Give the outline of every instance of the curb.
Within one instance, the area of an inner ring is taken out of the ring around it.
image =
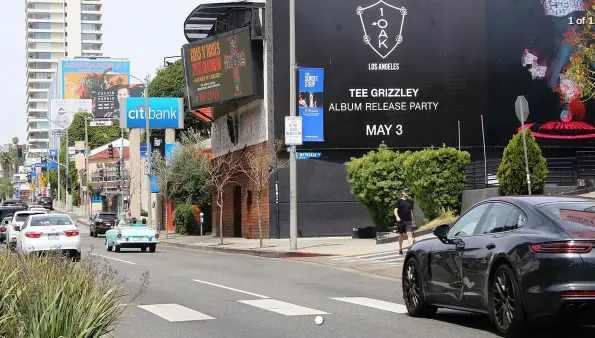
[[[78,219],[74,222],[81,225],[86,226],[88,227],[90,224],[90,222],[89,222],[84,219]]]
[[[221,252],[234,254],[238,254],[263,257],[268,258],[299,258],[320,257],[337,256],[333,254],[326,254],[302,252],[290,252],[268,251],[263,251],[256,249],[242,249],[228,248],[204,246],[180,243],[172,243],[162,240],[159,244],[161,245],[194,250],[212,252]]]
[[[376,237],[376,245],[383,244],[394,243],[398,242],[398,236],[394,236],[396,237],[380,238]],[[424,236],[432,233],[434,229],[425,229],[427,230],[413,232],[413,236],[414,238],[418,236]],[[391,232],[386,232],[388,233],[383,233],[386,234],[394,234]]]

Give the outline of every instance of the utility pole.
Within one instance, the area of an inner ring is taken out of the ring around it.
[[[60,150],[58,146],[57,159],[58,164],[57,173],[57,199],[59,204],[61,203],[61,199],[60,201],[61,196],[60,189],[61,189],[60,178],[61,173],[60,170]],[[60,140],[58,144],[62,143],[60,142]]]
[[[84,182],[85,186],[87,186],[87,182],[89,178],[89,150],[90,152],[88,141],[88,125],[87,116],[85,116],[85,171],[85,178]],[[87,191],[84,195],[84,205],[85,205],[84,209],[85,219],[88,219],[90,214],[90,208],[88,211],[89,203],[87,200],[88,198],[88,193]]]
[[[66,175],[66,190],[65,194],[66,206],[66,210],[68,211],[72,211],[71,208],[71,204],[69,200],[70,196],[69,190],[70,186],[70,175],[69,168],[70,170],[69,163],[70,158],[69,153],[69,138],[68,127],[65,132],[66,144],[65,149],[66,147],[66,169],[65,167]]]
[[[296,116],[296,76],[295,29],[295,0],[289,0],[290,13],[289,17],[289,65],[290,63],[289,78],[290,83],[289,85],[290,91],[289,95],[290,109],[290,116]],[[290,210],[290,250],[297,250],[297,172],[296,167],[297,163],[296,158],[296,146],[292,145],[290,148]]]
[[[124,149],[124,129],[120,128],[121,132],[120,154],[119,163],[120,161],[120,170],[119,174],[120,188],[120,201],[119,206],[121,215],[122,214],[124,214],[124,187],[123,182],[124,182],[123,178],[124,170],[123,153]]]
[[[152,159],[150,139],[150,113],[149,102],[148,83],[145,83],[145,102],[146,110],[145,114],[146,122],[146,129],[145,133],[146,139],[146,155],[148,172],[147,173],[147,189],[148,191],[147,196],[148,206],[147,204],[148,212],[148,223],[149,227],[152,227],[152,217],[151,184],[151,161]]]

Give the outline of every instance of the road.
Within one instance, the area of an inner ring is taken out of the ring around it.
[[[149,285],[136,304],[128,307],[122,324],[112,336],[120,338],[135,337],[153,338],[172,337],[276,337],[402,337],[415,338],[442,337],[472,338],[497,337],[491,330],[492,326],[488,319],[480,316],[442,309],[435,320],[409,318],[403,304],[398,280],[337,269],[329,266],[309,262],[189,250],[160,246],[155,254],[130,248],[119,253],[105,251],[103,236],[91,238],[87,228],[82,226],[83,258],[101,259],[110,263],[119,275],[130,280],[125,287],[131,293],[140,288],[140,277],[149,271]],[[595,337],[593,330],[574,331],[572,337]],[[562,333],[544,331],[539,335],[557,337]],[[320,325],[315,323],[315,316],[321,316],[325,321]]]

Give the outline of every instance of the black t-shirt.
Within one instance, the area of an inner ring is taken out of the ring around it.
[[[405,200],[403,199],[399,199],[395,204],[395,208],[397,209],[397,213],[402,222],[412,222],[412,218],[411,215],[414,204],[414,202],[410,199]]]

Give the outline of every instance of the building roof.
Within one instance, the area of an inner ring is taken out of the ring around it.
[[[122,139],[123,138],[121,138],[91,150],[89,156],[91,157],[95,155],[96,154],[100,153],[105,150],[107,150],[109,144],[113,144],[114,149],[119,149],[121,145]],[[124,148],[129,146],[129,141],[125,139],[123,139],[123,144]]]
[[[187,18],[184,23],[184,35],[189,43],[211,36],[211,32],[216,21],[232,10],[246,8],[264,7],[264,0],[256,0],[250,2],[246,1],[236,2],[225,2],[202,4],[195,8]]]
[[[101,161],[110,160],[109,156],[107,146],[104,150],[89,157],[89,161]],[[113,151],[114,155],[113,160],[116,160],[120,158],[119,146],[114,146]],[[125,145],[124,149],[123,156],[124,159],[128,159],[130,155],[129,147]]]

